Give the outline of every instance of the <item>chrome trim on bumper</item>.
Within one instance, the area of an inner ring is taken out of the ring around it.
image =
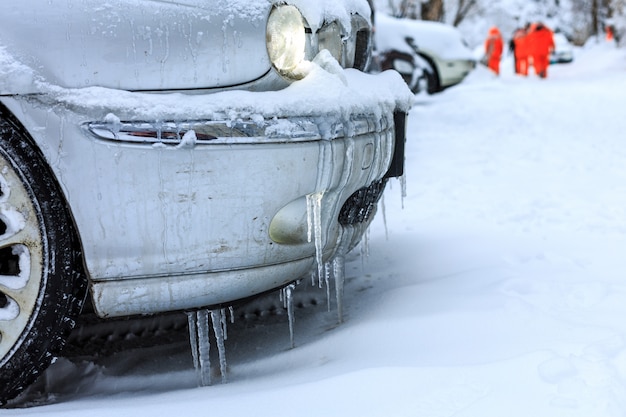
[[[328,124],[324,121],[307,118],[273,119],[256,122],[252,120],[242,121],[203,121],[199,120],[179,122],[142,122],[111,120],[83,123],[83,129],[96,139],[121,143],[157,145],[185,145],[185,135],[193,131],[194,135],[192,142],[194,145],[207,144],[221,144],[284,143],[357,136],[384,130],[390,126],[390,122],[383,116],[376,125],[370,118],[362,116],[348,122]]]

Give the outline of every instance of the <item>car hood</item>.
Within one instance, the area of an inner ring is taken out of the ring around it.
[[[63,1],[23,0],[19,2],[1,2],[0,7],[0,58],[10,55],[50,83],[69,88],[96,86],[130,90],[188,89],[226,87],[251,82],[271,70],[265,42],[265,25],[272,3],[267,0],[188,0],[165,1],[151,0],[104,1],[99,0]]]
[[[411,54],[413,51],[407,43],[405,38],[411,38],[420,50],[426,51],[444,60],[475,60],[472,52],[465,44],[461,34],[455,27],[437,22],[392,17],[378,12],[375,19],[376,23],[376,40],[377,48],[382,51],[394,49]]]

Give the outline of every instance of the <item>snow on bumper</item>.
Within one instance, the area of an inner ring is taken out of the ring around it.
[[[347,70],[341,78],[321,69],[283,91],[258,93],[232,92],[192,96],[177,94],[138,94],[95,88],[73,91],[51,88],[50,94],[25,103],[18,99],[6,100],[39,143],[65,191],[82,243],[95,307],[100,316],[118,316],[195,308],[228,303],[279,287],[303,276],[320,261],[334,256],[339,246],[350,248],[358,242],[368,222],[347,227],[337,220],[343,204],[357,191],[384,177],[390,168],[397,142],[396,126],[410,106],[412,97],[399,77],[388,74],[373,76]],[[319,239],[310,237],[312,196],[319,200]],[[52,103],[57,110],[54,115],[46,110]]]

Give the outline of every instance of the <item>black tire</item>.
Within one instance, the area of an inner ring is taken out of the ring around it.
[[[430,58],[420,53],[420,57],[422,57],[425,62],[424,65],[427,67],[423,69],[423,78],[422,85],[425,89],[428,94],[434,94],[438,92],[442,91],[440,84],[439,76],[436,69],[435,65]]]
[[[35,381],[39,374],[48,367],[53,359],[60,351],[74,324],[74,318],[78,315],[84,299],[86,285],[75,234],[64,198],[54,177],[43,156],[30,137],[4,107],[0,105],[0,405],[15,397]]]
[[[409,54],[395,50],[391,50],[382,54],[381,71],[392,69],[397,71],[401,76],[413,93],[417,93],[419,85],[415,76],[415,71],[420,69],[416,67],[413,57]],[[402,72],[397,69],[395,65],[395,61],[404,61],[412,68],[411,72]]]

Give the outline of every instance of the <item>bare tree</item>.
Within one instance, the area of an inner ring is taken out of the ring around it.
[[[611,2],[612,8],[612,14],[610,19],[612,24],[614,28],[614,33],[616,41],[619,45],[624,45],[624,39],[626,36],[626,0],[614,0]]]
[[[457,27],[470,13],[476,9],[480,0],[388,0],[388,6],[393,16],[406,18],[436,21],[450,21],[446,16],[446,12],[452,12],[453,19],[451,23]]]
[[[622,44],[626,44],[626,0],[519,0],[515,2],[492,0],[387,0],[390,10],[394,16],[399,17],[446,22],[454,26],[462,26],[467,22],[482,15],[488,16],[493,21],[500,21],[505,27],[512,26],[507,22],[507,17],[516,24],[523,24],[526,19],[547,19],[553,21],[558,21],[558,25],[576,44],[581,45],[585,43],[589,37],[602,35],[609,24],[613,29],[616,40],[620,40]]]
[[[414,19],[418,19],[420,17],[418,13],[418,6],[421,0],[388,0],[389,9],[390,9],[393,16],[398,17]]]
[[[443,0],[428,0],[421,3],[421,20],[439,21],[443,21],[444,17],[444,4]]]
[[[606,26],[613,25],[613,21],[617,18],[624,20],[625,17],[622,11],[624,3],[623,0],[581,0],[578,2],[581,7],[578,8],[581,20],[589,22],[588,26],[586,29],[585,38],[592,36],[600,36],[606,30]],[[583,15],[588,12],[588,16]]]
[[[613,16],[613,0],[592,0],[591,11],[591,35],[599,35],[603,33],[606,29],[607,24]]]
[[[454,15],[452,22],[452,26],[458,26],[473,9],[474,9],[477,4],[477,0],[459,0]]]
[[[596,36],[599,32],[599,21],[600,23],[599,14],[599,4],[598,4],[600,0],[590,0],[592,1],[591,8],[591,34]]]

